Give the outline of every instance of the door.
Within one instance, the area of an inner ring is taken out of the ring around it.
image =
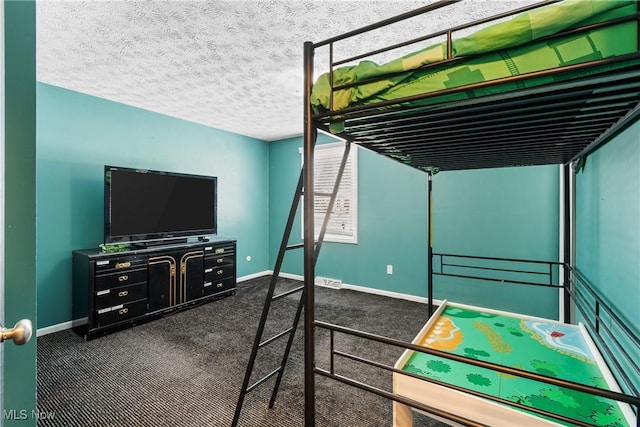
[[[36,141],[35,62],[35,2],[0,1],[0,72],[0,99],[0,194],[0,281],[0,321],[6,326],[12,327],[18,320],[25,318],[35,321],[36,271],[35,259],[36,213],[36,192],[35,188],[36,166],[35,149]],[[29,343],[18,347],[9,341],[0,345],[2,353],[0,360],[0,399],[1,411],[0,424],[4,426],[35,426],[38,415],[36,408],[36,339],[31,339]]]
[[[0,4],[0,129],[5,129],[4,122],[4,105],[5,101],[4,88],[4,63],[5,59],[4,50],[4,0]],[[4,132],[0,132],[0,230],[4,230]],[[4,321],[4,249],[4,233],[0,233],[0,321]],[[2,363],[4,359],[3,346],[0,346],[0,413],[3,409],[4,385]],[[0,421],[0,426],[3,425],[1,416]]]

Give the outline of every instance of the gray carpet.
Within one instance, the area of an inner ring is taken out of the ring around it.
[[[53,419],[39,419],[38,426],[230,426],[268,285],[269,277],[239,283],[236,295],[186,310],[87,342],[69,330],[38,337],[38,410],[53,414]],[[409,341],[414,337],[427,319],[426,305],[353,291],[316,288],[316,319]],[[302,324],[300,325],[274,409],[266,408],[274,381],[270,380],[246,396],[240,426],[304,426],[303,368],[304,362]],[[320,376],[316,376],[316,425],[326,427],[390,426],[392,418],[391,401]],[[401,353],[401,349],[338,334],[336,349],[392,365]],[[337,371],[387,390],[391,390],[391,373],[339,359]],[[275,302],[265,336],[290,326],[299,293]],[[279,366],[284,339],[260,351],[255,370],[265,373]],[[318,331],[316,357],[318,367],[327,368],[328,332]],[[414,426],[435,426],[440,424],[424,416],[416,416]],[[292,280],[281,280],[280,289],[300,285]]]

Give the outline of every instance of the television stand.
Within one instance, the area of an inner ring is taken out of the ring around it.
[[[178,244],[163,244],[150,247],[134,248],[125,251],[105,253],[98,248],[73,251],[73,262],[74,312],[80,313],[87,312],[88,323],[74,329],[87,340],[110,332],[156,318],[173,311],[235,294],[236,286],[236,240],[212,238],[210,242],[189,242]]]

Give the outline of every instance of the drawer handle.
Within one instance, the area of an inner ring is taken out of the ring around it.
[[[223,283],[219,283],[215,286],[218,288],[222,288],[223,287]]]
[[[123,315],[128,313],[128,308],[122,308],[124,309],[120,309],[119,312],[120,315]]]
[[[219,275],[224,274],[224,270],[218,270],[217,273]]]
[[[121,263],[116,263],[115,266],[116,269],[127,268],[131,266],[131,262],[123,262]]]
[[[217,258],[217,263],[222,263],[224,262],[224,258],[219,258],[218,260]]]
[[[128,280],[128,275],[118,276],[118,281],[123,282]]]
[[[120,297],[124,297],[128,295],[128,291],[126,290],[124,291],[122,291],[118,293],[119,298]]]

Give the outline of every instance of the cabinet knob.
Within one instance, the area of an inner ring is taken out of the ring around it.
[[[0,328],[0,343],[10,339],[13,340],[16,345],[22,345],[28,343],[32,335],[33,329],[31,321],[27,319],[23,319],[18,321],[13,328]]]
[[[224,270],[218,270],[217,273],[219,275],[224,274]]]
[[[122,308],[124,309],[120,309],[119,312],[120,315],[123,315],[128,313],[128,308]]]
[[[116,263],[115,266],[116,269],[127,268],[131,266],[131,262],[122,262],[120,263]]]
[[[217,263],[222,263],[224,262],[224,258],[219,258],[218,260],[217,258]]]
[[[118,281],[123,282],[123,281],[127,281],[128,279],[128,275],[118,276]]]
[[[124,297],[128,295],[128,291],[124,290],[126,291],[122,291],[118,293],[119,298],[120,297]]]
[[[221,283],[219,283],[215,286],[218,288],[222,288],[223,286],[223,284]]]

